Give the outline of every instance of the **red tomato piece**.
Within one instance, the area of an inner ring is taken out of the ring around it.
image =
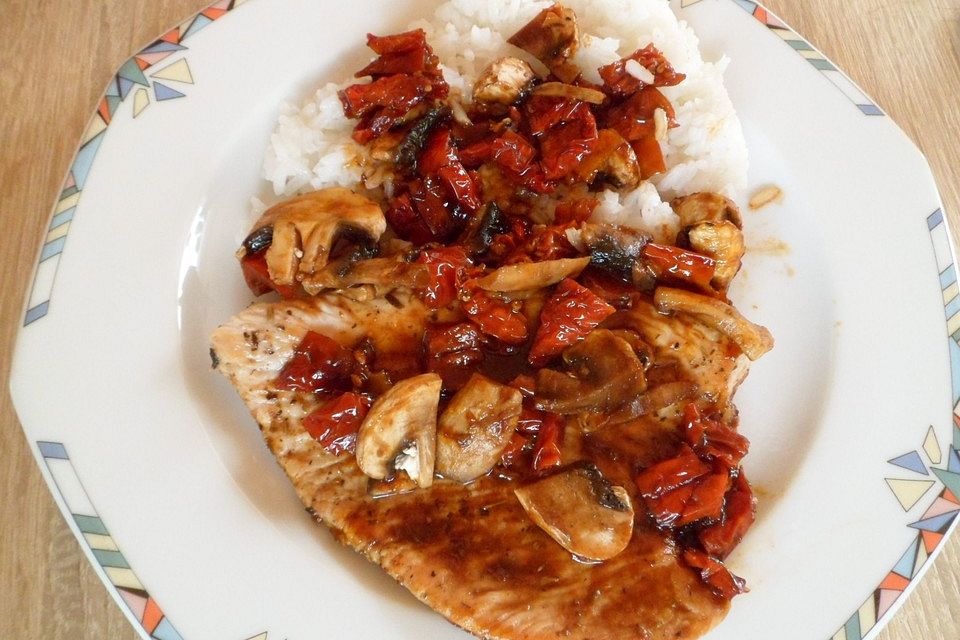
[[[265,251],[255,254],[247,254],[241,261],[241,268],[246,283],[255,296],[259,296],[274,290],[278,292],[285,299],[295,298],[298,294],[298,287],[288,285],[276,285],[270,278],[265,256]]]
[[[512,131],[508,130],[491,142],[492,157],[503,167],[517,173],[523,172],[532,162],[536,154],[536,149],[526,138]]]
[[[421,48],[383,54],[355,74],[357,78],[368,76],[372,77],[397,74],[413,74],[426,72],[428,68],[429,57],[426,48]]]
[[[439,178],[430,176],[422,180],[415,180],[410,183],[412,203],[420,218],[429,231],[430,241],[442,242],[449,239],[458,233],[462,227],[465,220],[463,212],[455,210],[446,195],[446,189]]]
[[[526,121],[531,134],[536,137],[540,136],[553,127],[562,123],[578,120],[591,114],[588,103],[556,97],[538,96],[534,95],[524,104],[524,112],[526,116]]]
[[[724,516],[723,522],[704,529],[699,534],[700,541],[707,553],[721,559],[727,557],[740,542],[747,531],[754,523],[756,503],[750,485],[741,469],[725,499]]]
[[[406,32],[384,36],[377,36],[373,34],[367,34],[367,46],[375,52],[380,55],[400,52],[427,47],[426,34],[422,29],[417,29]]]
[[[631,143],[635,156],[636,156],[642,179],[647,179],[659,173],[666,171],[665,161],[660,144],[653,136],[647,136]]]
[[[425,244],[434,240],[434,235],[415,209],[410,194],[405,193],[391,199],[390,205],[385,213],[385,218],[399,237],[418,245]]]
[[[688,565],[699,573],[701,578],[718,597],[728,600],[747,591],[744,580],[730,572],[720,561],[694,549],[686,549],[683,553],[683,558]]]
[[[712,291],[710,283],[714,275],[716,263],[715,259],[672,246],[648,243],[643,247],[642,256],[646,264],[650,266],[657,278],[691,284],[708,291]]]
[[[542,412],[542,416],[535,440],[532,466],[535,471],[541,471],[561,464],[561,456],[560,445],[562,438],[562,429],[563,425],[562,418],[554,413]]]
[[[699,451],[702,456],[720,461],[730,470],[736,469],[749,449],[749,440],[731,428],[719,422],[711,421],[705,424],[705,446]]]
[[[686,509],[694,490],[693,483],[675,489],[657,497],[643,497],[644,503],[660,528],[674,528]]]
[[[656,132],[654,113],[659,108],[665,111],[669,126],[676,126],[674,108],[668,99],[657,89],[653,87],[646,87],[640,91],[633,94],[623,102],[609,109],[606,116],[606,126],[615,130],[625,139],[631,143],[646,137],[653,137]]]
[[[706,427],[700,412],[696,404],[692,402],[685,405],[683,409],[683,421],[681,427],[684,438],[688,444],[696,450],[704,446],[706,443],[705,439]]]
[[[583,117],[552,127],[541,139],[542,168],[546,179],[553,180],[561,178],[575,172],[596,147],[599,139],[596,121],[591,112],[587,111]]]
[[[593,212],[600,203],[596,198],[589,197],[587,198],[577,198],[558,202],[556,206],[554,218],[554,224],[561,225],[583,222],[590,218]]]
[[[471,323],[465,322],[451,325],[430,327],[426,331],[424,337],[424,348],[428,371],[436,373],[441,376],[444,388],[454,390],[461,389],[485,357],[481,348],[483,340],[477,328]]]
[[[684,443],[675,457],[655,463],[642,471],[637,475],[635,480],[640,493],[646,498],[657,498],[710,473],[711,468],[697,457],[693,450]]]
[[[440,308],[449,305],[457,296],[459,286],[464,276],[464,271],[471,263],[464,249],[458,246],[453,246],[424,250],[418,257],[416,263],[429,265],[430,282],[426,288],[419,292],[420,297],[429,308]]]
[[[724,497],[730,485],[730,479],[728,473],[715,473],[693,483],[693,490],[689,500],[686,504],[681,517],[675,524],[679,527],[700,520],[719,520],[723,513]]]
[[[508,302],[503,301],[481,290],[473,291],[462,304],[464,311],[472,322],[476,324],[484,334],[494,338],[508,345],[519,345],[526,341],[528,334],[525,316]]]
[[[567,278],[560,282],[541,310],[540,321],[528,358],[530,364],[537,367],[543,366],[567,347],[577,342],[616,310],[592,292],[571,279]]]
[[[398,74],[378,79],[368,84],[354,84],[340,91],[338,95],[348,118],[360,118],[379,107],[391,110],[400,110],[401,114],[411,109],[422,101],[431,88],[431,80],[419,75]]]
[[[368,409],[368,405],[359,394],[348,392],[328,402],[311,412],[303,421],[304,428],[313,437],[329,452],[335,455],[339,455],[345,452],[354,452],[357,434]]]
[[[355,363],[350,352],[329,337],[309,330],[297,347],[293,355],[284,366],[274,381],[274,386],[279,389],[309,392],[323,392],[341,390],[350,387],[350,376],[353,372]]]
[[[484,163],[493,159],[494,153],[494,139],[488,139],[472,143],[459,150],[459,156],[462,163],[469,168],[476,168]]]
[[[473,179],[467,172],[451,142],[449,128],[443,127],[432,131],[420,156],[419,169],[421,175],[427,179],[431,176],[437,176],[446,189],[447,193],[458,203],[470,212],[476,211],[481,205],[477,187]]]
[[[686,78],[685,74],[677,73],[658,48],[651,44],[622,59],[601,67],[598,70],[606,89],[614,95],[627,95],[637,92],[646,85],[627,71],[627,60],[634,60],[653,74],[654,78],[652,86],[660,87],[677,85]]]

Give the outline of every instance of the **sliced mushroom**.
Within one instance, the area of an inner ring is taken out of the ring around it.
[[[547,97],[559,97],[576,100],[598,105],[603,103],[607,96],[602,92],[588,87],[584,87],[558,82],[544,82],[536,87],[532,92],[533,94]]]
[[[432,485],[435,457],[437,414],[442,382],[438,374],[428,373],[403,380],[392,387],[373,404],[358,432],[356,450],[357,464],[367,476],[379,480],[390,477],[399,470],[404,470],[421,488]]]
[[[737,226],[728,220],[714,222],[702,222],[690,228],[687,233],[689,243],[692,248],[711,257],[715,260],[715,269],[711,284],[718,289],[726,289],[738,272],[741,266],[741,260],[744,254],[743,234]]]
[[[634,513],[627,491],[622,487],[612,485],[593,464],[583,463],[568,468],[544,479],[515,489],[515,493],[520,503],[532,520],[562,547],[579,557],[599,561],[608,560],[624,550],[632,537]]]
[[[347,261],[328,264],[325,268],[304,278],[302,283],[305,291],[311,295],[315,295],[325,289],[344,289],[348,287],[367,284],[375,287],[392,289],[397,287],[420,288],[429,285],[429,269],[427,265],[406,262],[397,256],[387,258],[374,258],[357,261]]]
[[[733,201],[719,194],[710,192],[701,192],[674,199],[670,204],[680,219],[681,227],[689,227],[704,222],[717,222],[728,220],[734,223],[738,228],[742,228],[742,217],[738,207]]]
[[[478,287],[489,291],[510,292],[544,288],[555,284],[568,277],[576,277],[591,262],[589,257],[561,259],[527,263],[520,263],[502,267],[475,281]]]
[[[499,460],[503,450],[512,437],[522,409],[522,394],[516,389],[495,382],[479,374],[474,374],[462,389],[454,395],[439,421],[437,432],[436,471],[446,478],[464,483],[475,479],[488,472]]]
[[[382,211],[376,203],[347,189],[336,187],[309,193],[280,203],[267,210],[257,223],[262,226],[265,220],[273,224],[272,241],[266,253],[266,260],[271,280],[278,285],[288,285],[323,268],[327,263],[333,243],[342,233],[353,233],[369,241],[377,241],[386,228],[386,222]]]
[[[518,100],[536,76],[535,72],[527,62],[515,57],[502,57],[489,64],[480,75],[473,88],[473,97],[475,102],[508,106]]]
[[[559,4],[555,4],[544,9],[528,23],[508,39],[509,43],[526,51],[542,62],[563,82],[572,82],[580,73],[579,69],[568,60],[577,52],[579,44],[579,31],[575,13]]]
[[[594,330],[583,340],[565,350],[562,356],[569,372],[542,369],[537,372],[537,393],[535,400],[537,408],[568,415],[584,412],[610,412],[635,399],[646,387],[644,368],[629,342],[606,329]]]
[[[649,389],[610,414],[585,413],[578,416],[578,424],[586,432],[596,431],[604,427],[620,424],[648,415],[656,415],[660,412],[695,398],[699,392],[699,388],[695,383],[688,381],[677,381],[660,384]]]
[[[678,312],[692,315],[699,321],[725,335],[735,342],[750,360],[756,360],[771,349],[774,343],[773,338],[768,330],[747,320],[732,306],[712,297],[672,288],[660,287],[655,291],[654,300],[659,312]]]
[[[600,129],[594,151],[584,159],[579,170],[579,176],[586,182],[591,183],[597,178],[602,179],[619,189],[634,189],[640,184],[642,177],[635,151],[622,135],[613,129]]]

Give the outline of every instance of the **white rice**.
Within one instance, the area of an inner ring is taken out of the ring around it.
[[[662,90],[675,106],[679,126],[669,130],[663,146],[667,170],[630,193],[603,192],[594,219],[646,230],[662,240],[675,233],[676,219],[667,202],[675,196],[702,191],[717,191],[736,199],[746,186],[747,152],[742,129],[722,81],[728,58],[706,63],[700,54],[697,37],[686,23],[677,19],[666,0],[565,0],[564,5],[576,11],[582,35],[580,50],[574,59],[589,80],[600,82],[596,69],[652,42],[678,70],[688,76],[680,85]],[[282,104],[279,120],[265,158],[263,176],[271,182],[278,197],[331,186],[379,186],[383,181],[382,171],[349,136],[355,123],[345,118],[336,91],[356,81],[348,78],[342,85],[326,84],[300,106]],[[453,91],[458,91],[468,100],[473,80],[492,60],[507,55],[522,57],[539,69],[543,66],[505,40],[543,8],[552,4],[551,0],[451,0],[438,8],[432,20],[418,20],[410,28],[422,27],[441,62],[444,76]]]

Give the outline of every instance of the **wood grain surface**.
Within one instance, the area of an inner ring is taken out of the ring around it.
[[[0,401],[0,637],[21,640],[132,640],[137,637],[96,577],[53,503],[28,448],[6,391],[10,349],[21,320],[21,305],[50,209],[81,134],[109,77],[128,57],[159,34],[208,4],[203,0],[76,0],[72,1],[0,0],[0,229],[0,353],[3,391]],[[766,4],[851,75],[914,140],[930,160],[954,229],[960,229],[960,8],[960,0],[770,0]],[[953,640],[960,637],[960,537],[956,535],[904,607],[881,635],[882,640]]]

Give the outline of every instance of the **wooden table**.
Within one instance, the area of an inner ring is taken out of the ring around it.
[[[6,389],[9,355],[20,319],[20,307],[51,206],[79,138],[110,74],[149,40],[207,4],[208,0],[118,0],[59,2],[4,0],[0,32],[0,121],[3,143],[0,153],[0,281],[0,339],[4,390],[0,401],[0,638],[27,640],[91,639],[132,640],[137,637],[94,574],[54,505],[26,445]],[[769,0],[768,6],[848,72],[913,138],[930,160],[955,230],[960,226],[960,0]],[[886,640],[951,640],[960,637],[960,535],[954,537],[914,594],[880,637]]]

